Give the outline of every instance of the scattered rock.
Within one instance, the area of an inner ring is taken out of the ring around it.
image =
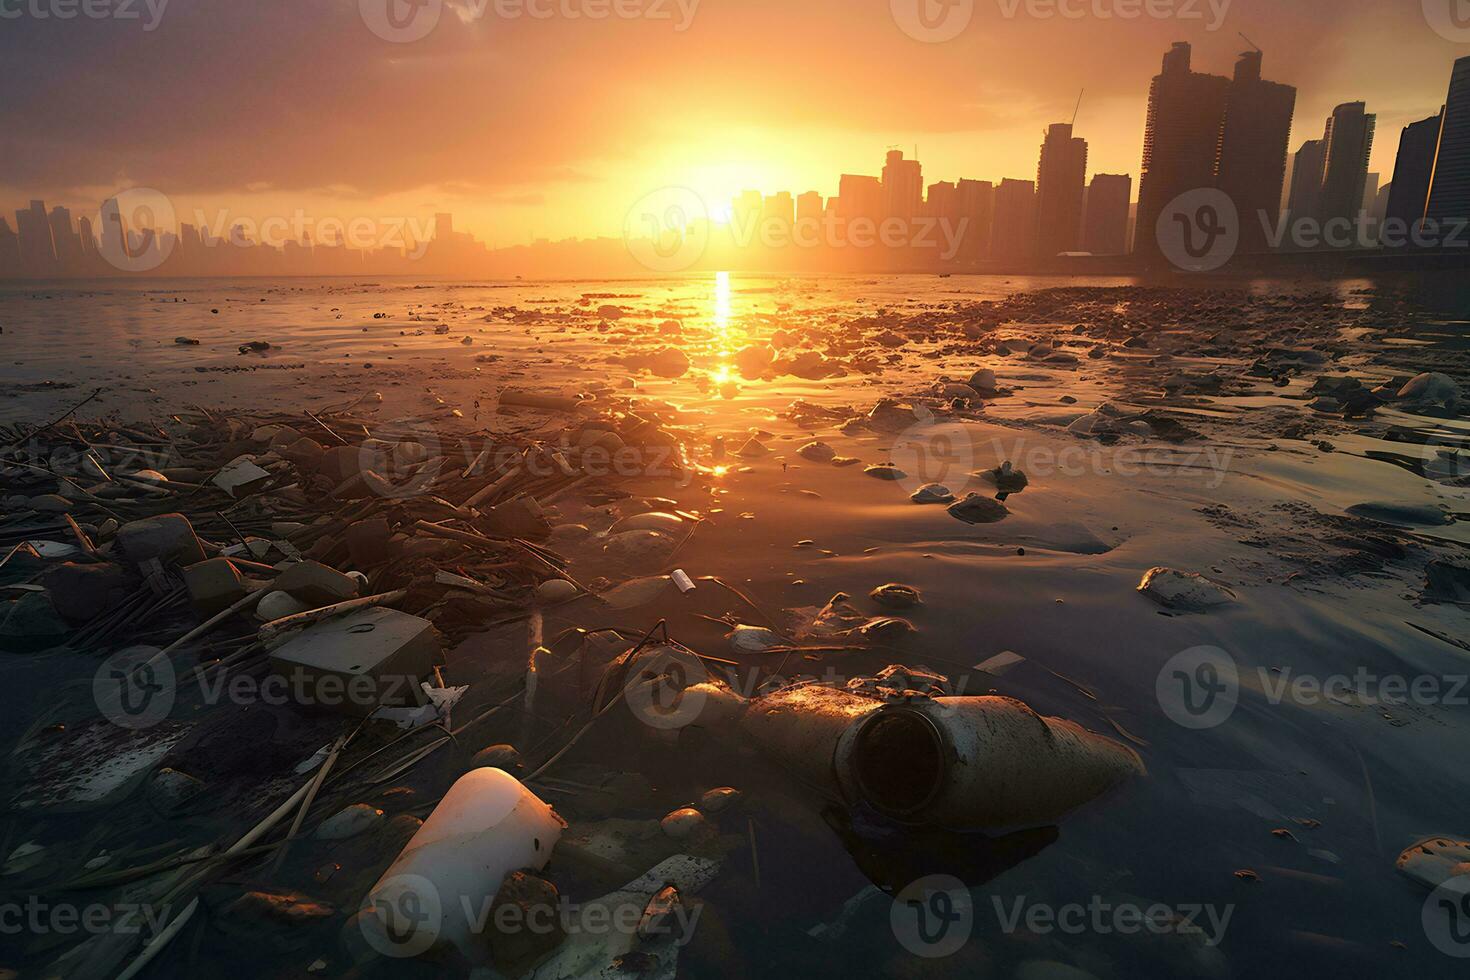
[[[1010,514],[1005,504],[987,495],[970,493],[964,499],[952,504],[947,511],[956,518],[970,524],[994,523],[1003,520]]]
[[[831,462],[836,456],[835,450],[829,445],[820,441],[815,441],[802,446],[798,451],[798,455],[810,461],[825,463]]]
[[[1197,611],[1201,611],[1235,602],[1237,595],[1227,587],[1197,574],[1164,567],[1153,567],[1146,572],[1137,590],[1157,602],[1169,608]]]
[[[913,607],[921,604],[921,595],[918,589],[907,585],[895,583],[889,583],[873,589],[869,596],[873,601],[885,607],[895,609],[904,609]]]
[[[1387,524],[1412,527],[1421,526],[1443,526],[1453,522],[1453,517],[1435,506],[1376,501],[1357,504],[1347,508],[1347,513],[1354,516]]]
[[[711,789],[702,794],[700,801],[700,810],[706,813],[716,814],[721,812],[738,802],[741,795],[739,790],[729,787],[720,787]]]
[[[1434,889],[1451,879],[1470,875],[1470,841],[1446,837],[1431,837],[1418,842],[1403,851],[1395,863],[1398,870],[1424,886]]]
[[[932,483],[921,487],[912,494],[910,498],[915,504],[946,504],[955,500],[954,494],[946,487],[940,484]]]
[[[907,478],[907,473],[892,463],[883,463],[866,467],[863,472],[870,477],[883,480],[895,481]]]
[[[357,803],[349,806],[323,821],[318,827],[313,835],[316,839],[330,841],[343,840],[376,828],[384,822],[384,811],[363,803]]]
[[[660,820],[660,825],[664,833],[672,839],[681,840],[690,836],[705,826],[705,817],[697,810],[690,807],[684,807],[673,811]]]

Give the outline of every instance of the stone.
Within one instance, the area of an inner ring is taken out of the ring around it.
[[[974,372],[968,382],[968,387],[983,395],[995,395],[998,391],[997,377],[992,369],[984,368]]]
[[[27,591],[18,600],[0,606],[0,637],[17,643],[53,641],[70,633],[72,629],[56,609],[49,595],[44,592]]]
[[[72,623],[85,623],[113,609],[125,600],[133,592],[133,581],[126,569],[114,563],[86,564],[68,562],[53,567],[43,574],[39,582],[49,591],[55,610]]]
[[[977,474],[980,479],[996,487],[998,491],[1006,493],[1015,493],[1024,490],[1029,484],[1029,479],[1023,471],[1015,468],[1010,460],[1006,460],[1000,466]]]
[[[907,478],[907,473],[894,464],[890,463],[883,463],[869,466],[864,469],[864,474],[877,479],[892,481],[901,480]]]
[[[315,561],[307,560],[287,566],[276,579],[273,589],[286,593],[313,608],[329,605],[348,600],[358,595],[358,582],[346,574]]]
[[[616,559],[632,561],[646,561],[660,556],[666,551],[672,549],[675,543],[672,538],[651,530],[635,530],[609,536],[604,543],[603,550],[608,556]]]
[[[471,768],[489,767],[500,769],[514,775],[524,770],[522,756],[514,746],[502,743],[489,746],[477,752],[472,759]]]
[[[750,653],[760,653],[772,647],[781,645],[785,642],[776,634],[767,628],[747,625],[736,625],[726,638],[731,648],[737,652]]]
[[[536,594],[539,601],[545,603],[552,603],[564,601],[578,594],[579,590],[573,583],[564,579],[554,578],[543,582],[537,587]]]
[[[948,512],[956,518],[970,524],[994,523],[1005,519],[1009,514],[1009,510],[1004,504],[990,496],[975,493],[971,493],[961,500],[949,506]]]
[[[363,803],[351,804],[322,822],[313,834],[316,839],[330,841],[343,840],[376,828],[384,822],[384,811]]]
[[[204,561],[206,556],[189,520],[182,514],[172,513],[127,523],[119,528],[116,536],[117,544],[127,558],[135,563],[143,563],[154,559],[186,566]]]
[[[659,821],[664,834],[675,840],[683,840],[705,826],[705,818],[698,810],[691,807],[685,807],[674,810]]]
[[[472,758],[470,768],[491,767],[516,775],[524,770],[522,755],[513,745],[501,743],[492,745],[478,751]]]
[[[740,791],[730,787],[719,787],[708,790],[702,795],[700,801],[700,808],[703,812],[712,814],[721,812],[738,802],[741,795]]]
[[[1439,404],[1451,408],[1459,401],[1459,389],[1455,381],[1447,375],[1436,372],[1427,372],[1414,377],[1398,391],[1397,398],[1428,404]]]
[[[24,506],[39,513],[65,513],[70,511],[73,506],[72,502],[57,494],[46,494],[29,498]]]
[[[158,770],[149,781],[147,792],[151,801],[158,810],[167,813],[180,807],[204,791],[206,784],[192,775],[167,767]]]
[[[255,611],[256,616],[263,622],[268,622],[305,612],[315,607],[305,603],[282,591],[271,591],[260,599]]]
[[[756,438],[752,437],[737,450],[737,454],[746,458],[757,458],[768,454],[770,450]]]
[[[512,977],[519,976],[564,942],[566,938],[559,893],[555,885],[541,877],[518,870],[505,875],[491,903],[488,918],[492,960],[501,974]]]
[[[815,462],[827,463],[832,461],[836,454],[834,449],[829,445],[820,441],[813,441],[798,449],[798,455],[805,459]]]
[[[911,586],[895,583],[889,583],[873,589],[869,596],[873,601],[886,608],[901,609],[910,608],[921,604],[922,600],[919,590]]]
[[[1235,602],[1237,598],[1234,592],[1227,587],[1197,574],[1164,567],[1153,567],[1146,572],[1137,590],[1165,607],[1191,611],[1203,611]]]
[[[912,494],[910,498],[912,502],[919,504],[946,504],[955,500],[954,494],[946,487],[940,484],[932,483],[921,487]]]

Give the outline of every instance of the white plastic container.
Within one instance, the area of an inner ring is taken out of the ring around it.
[[[476,931],[488,925],[485,913],[507,874],[518,869],[544,867],[566,824],[550,807],[503,770],[487,767],[472,770],[456,782],[368,894],[360,920],[368,944],[387,957],[414,957],[446,945],[454,946],[472,966],[489,962],[491,937]]]

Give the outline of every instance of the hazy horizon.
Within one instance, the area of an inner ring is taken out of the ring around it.
[[[1069,119],[1084,88],[1076,133],[1089,142],[1088,173],[1123,173],[1138,178],[1149,82],[1171,41],[1192,43],[1195,70],[1227,76],[1248,38],[1265,50],[1265,76],[1299,88],[1290,149],[1317,137],[1334,104],[1362,99],[1379,120],[1370,168],[1389,180],[1401,127],[1439,110],[1453,60],[1468,50],[1434,30],[1422,6],[1312,0],[1287,9],[1261,0],[1154,0],[1174,16],[1123,18],[1142,1],[981,0],[955,37],[929,44],[905,31],[905,0],[848,4],[820,0],[792,9],[768,2],[638,0],[450,1],[425,37],[405,43],[382,39],[368,25],[375,0],[254,4],[246,11],[217,0],[114,0],[113,17],[22,16],[37,0],[6,0],[0,43],[16,80],[0,114],[0,152],[10,165],[0,181],[0,204],[7,215],[36,196],[86,215],[118,190],[143,185],[165,193],[181,215],[201,211],[257,221],[303,213],[316,219],[424,219],[441,210],[493,248],[542,239],[619,237],[629,208],[645,194],[670,185],[693,188],[717,216],[741,190],[836,193],[840,173],[878,174],[885,146],[919,153],[925,181],[1033,179],[1044,126]],[[935,18],[965,12],[926,0]]]

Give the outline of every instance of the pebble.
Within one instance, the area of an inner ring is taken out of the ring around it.
[[[738,652],[753,653],[763,652],[772,647],[781,645],[784,641],[776,634],[767,628],[747,625],[738,625],[725,637],[732,649]]]
[[[384,820],[384,811],[363,803],[358,803],[349,806],[323,821],[314,833],[315,839],[332,841],[350,838],[377,827]]]
[[[918,504],[946,504],[955,500],[954,494],[946,487],[940,484],[931,483],[921,487],[910,496],[911,501]]]
[[[1010,514],[1006,505],[992,497],[981,494],[971,493],[961,500],[949,506],[948,512],[956,518],[970,524],[994,523],[1002,520]]]
[[[564,579],[550,579],[537,586],[537,599],[544,603],[558,602],[570,598],[578,593],[577,587],[572,583]]]
[[[1225,586],[1197,574],[1164,567],[1153,567],[1146,572],[1137,590],[1157,602],[1169,608],[1197,611],[1201,611],[1235,602],[1237,598],[1235,593]]]
[[[895,583],[890,583],[879,586],[870,592],[869,597],[875,602],[888,608],[899,609],[909,608],[921,604],[921,595],[918,589],[911,586]]]
[[[705,818],[700,811],[691,807],[685,807],[674,810],[660,820],[660,825],[665,834],[669,837],[676,840],[686,838],[705,825]]]
[[[719,813],[737,802],[741,795],[740,791],[730,787],[719,787],[708,790],[701,796],[700,807],[705,813]]]
[[[519,771],[523,766],[521,754],[514,746],[502,743],[489,746],[476,753],[472,760],[471,768],[490,767],[500,769],[513,774]]]
[[[870,466],[864,469],[864,473],[869,476],[878,479],[893,481],[901,480],[907,477],[907,473],[892,463],[884,463]]]
[[[817,462],[832,462],[836,456],[835,451],[830,445],[820,441],[815,441],[802,446],[798,451],[798,455],[806,459]]]

